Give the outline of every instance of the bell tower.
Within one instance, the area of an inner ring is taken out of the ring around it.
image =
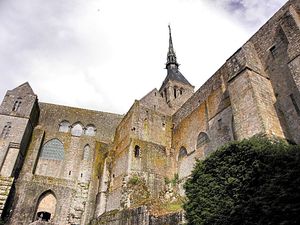
[[[177,111],[181,106],[194,92],[194,87],[189,82],[182,74],[179,70],[179,66],[176,55],[173,45],[171,30],[170,24],[169,27],[169,50],[168,48],[166,67],[167,71],[167,75],[160,88],[159,91],[161,95],[165,100],[173,112]]]
[[[0,106],[0,189],[5,191],[5,196],[0,192],[0,216],[2,215],[2,211],[7,208],[6,200],[10,194],[10,190],[14,187],[14,181],[18,176],[24,160],[26,152],[32,133],[32,132],[38,121],[39,113],[39,109],[37,97],[32,90],[29,84],[27,82],[11,90],[7,91],[3,101]]]

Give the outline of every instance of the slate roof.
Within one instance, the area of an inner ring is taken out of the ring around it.
[[[189,82],[182,74],[178,69],[179,68],[168,68],[167,71],[168,71],[165,80],[164,80],[160,89],[162,89],[169,80],[177,81],[182,83],[185,84],[192,86]]]
[[[171,29],[170,24],[169,27],[169,47],[167,57],[166,70],[167,68],[167,75],[161,86],[160,90],[163,89],[169,80],[177,81],[182,83],[185,84],[192,86],[188,81],[181,73],[178,68],[179,66],[178,62],[177,64],[177,59],[176,54],[174,49],[172,40]]]

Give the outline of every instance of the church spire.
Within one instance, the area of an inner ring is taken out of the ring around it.
[[[167,68],[167,75],[160,89],[160,91],[164,89],[168,84],[171,81],[175,81],[193,87],[181,73],[179,70],[179,65],[177,62],[177,60],[175,52],[173,46],[171,31],[170,24],[169,27],[169,47],[167,57],[166,70]]]
[[[177,62],[177,60],[175,52],[173,46],[171,31],[171,29],[170,25],[168,25],[169,31],[169,48],[168,52],[167,57],[166,69],[175,68],[177,69],[179,65]]]

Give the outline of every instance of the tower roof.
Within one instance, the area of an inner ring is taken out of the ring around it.
[[[35,95],[29,83],[27,82],[26,82],[22,84],[10,91],[14,92],[17,91],[27,95],[27,94],[31,95]]]
[[[162,84],[161,88],[159,89],[161,89],[165,86],[168,81],[173,80],[174,82],[174,80],[182,83],[185,84],[192,86],[189,82],[182,74],[178,69],[179,68],[169,68],[167,71],[167,75],[165,79]]]
[[[161,86],[160,90],[166,85],[169,80],[173,80],[176,81],[192,86],[187,79],[183,76],[179,70],[179,63],[178,65],[176,54],[173,45],[172,37],[171,32],[171,28],[169,24],[169,47],[167,57],[166,70],[167,68],[167,75]]]

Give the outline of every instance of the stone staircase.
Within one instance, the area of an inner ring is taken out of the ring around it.
[[[0,176],[0,216],[1,216],[7,199],[9,195],[14,179],[13,177],[6,177]]]

